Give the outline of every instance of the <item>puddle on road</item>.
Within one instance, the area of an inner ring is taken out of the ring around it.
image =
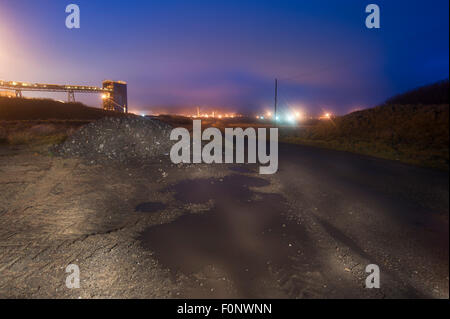
[[[160,202],[146,202],[138,204],[135,208],[135,212],[142,212],[147,213],[156,212],[162,210],[166,208],[166,205]]]
[[[204,203],[212,199],[220,204],[224,204],[224,199],[227,201],[247,201],[251,199],[253,193],[248,187],[260,187],[267,186],[271,183],[261,178],[249,177],[241,175],[230,175],[220,179],[213,178],[190,180],[183,181],[169,189],[170,191],[175,192],[175,199],[183,203]]]
[[[248,187],[264,187],[269,183],[264,179],[239,175],[231,175],[220,179],[203,179],[183,181],[170,189],[175,192],[175,199],[182,203],[203,203],[213,199],[215,204],[214,208],[203,214],[187,214],[170,223],[151,227],[142,233],[140,239],[144,247],[154,252],[160,263],[170,269],[173,274],[180,272],[186,275],[195,274],[210,264],[226,273],[227,278],[232,280],[241,297],[262,297],[260,282],[272,278],[268,267],[289,268],[292,261],[291,257],[298,254],[308,240],[302,226],[293,221],[287,221],[281,213],[288,208],[282,195],[255,192]]]
[[[242,166],[233,166],[229,168],[229,170],[235,172],[240,173],[244,173],[244,174],[248,173],[252,173],[254,172],[250,169],[246,167]]]

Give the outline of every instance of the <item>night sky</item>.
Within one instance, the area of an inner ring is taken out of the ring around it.
[[[356,109],[374,106],[393,95],[415,87],[441,80],[449,77],[449,0],[415,1],[392,0],[350,1],[336,0],[284,1],[210,0],[110,1],[80,0],[62,1],[0,0],[0,79],[7,80],[64,84],[86,84],[100,86],[103,79],[123,80],[128,82],[129,103],[131,110],[142,112],[177,111],[198,105],[213,108],[225,107],[240,112],[259,112],[273,106],[274,77],[280,78],[280,106],[301,108],[313,115],[327,110],[342,114]],[[79,4],[81,11],[81,29],[71,31],[65,27],[65,6],[71,3]],[[381,29],[366,29],[365,24],[365,6],[376,2],[381,8]],[[99,96],[78,94],[77,99],[99,108],[101,102]],[[63,95],[46,95],[63,99]]]

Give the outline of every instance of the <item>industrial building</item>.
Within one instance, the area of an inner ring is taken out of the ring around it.
[[[66,92],[68,95],[68,103],[75,102],[75,93],[91,93],[102,94],[103,104],[103,109],[127,113],[128,112],[127,93],[127,83],[122,81],[115,81],[107,80],[103,81],[103,88],[99,87],[80,85],[59,85],[55,84],[33,83],[13,81],[6,81],[0,80],[0,89],[4,89],[9,91],[1,91],[9,93],[2,93],[0,96],[6,96],[10,97],[14,96],[19,98],[23,98],[22,91],[62,92]]]
[[[122,81],[118,81],[105,80],[103,83],[103,89],[109,91],[103,95],[103,110],[117,111],[126,113],[128,112],[127,93],[127,83]]]

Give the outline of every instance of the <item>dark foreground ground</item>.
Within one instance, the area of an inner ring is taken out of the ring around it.
[[[258,175],[256,166],[218,165],[172,165],[166,157],[143,167],[103,166],[77,160],[51,157],[41,150],[18,146],[0,146],[0,298],[210,298],[230,297],[265,298],[449,298],[449,236],[448,232],[449,182],[447,173],[352,154],[293,145],[280,145],[279,173],[272,176]],[[365,289],[365,269],[367,264],[377,264],[381,270],[381,289]],[[65,267],[70,264],[78,264],[81,274],[81,288],[67,289]]]

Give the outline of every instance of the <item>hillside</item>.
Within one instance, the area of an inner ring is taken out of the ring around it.
[[[64,103],[48,99],[21,99],[0,97],[0,121],[5,120],[9,121],[14,120],[81,120],[94,120],[102,118],[106,116],[113,116],[111,117],[123,116],[123,114],[86,106],[80,103]]]
[[[389,100],[398,102],[403,101],[417,102],[410,104],[393,104],[389,102],[381,106],[356,112],[328,121],[322,121],[311,127],[294,130],[281,130],[281,140],[286,142],[301,143],[360,153],[417,165],[447,169],[449,165],[449,116],[448,91],[443,95],[442,87],[448,86],[448,81],[415,90]],[[425,100],[439,102],[439,104],[430,104],[426,105],[419,103]]]
[[[449,104],[449,79],[432,84],[424,86],[396,96],[386,101],[386,104],[419,105],[430,105],[445,104]]]
[[[47,99],[23,99],[0,97],[0,144],[49,144],[58,143],[63,141],[80,127],[92,121],[106,117],[121,117],[126,114],[107,111],[96,108],[88,107],[80,103],[64,103]]]

